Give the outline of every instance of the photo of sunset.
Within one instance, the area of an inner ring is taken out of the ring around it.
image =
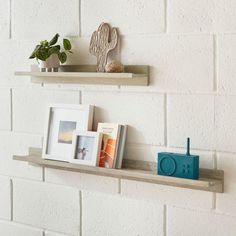
[[[60,121],[59,128],[58,139],[58,143],[72,144],[72,138],[73,132],[76,128],[76,122],[70,121]]]

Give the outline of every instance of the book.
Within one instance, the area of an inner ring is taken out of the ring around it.
[[[100,167],[111,168],[115,168],[116,166],[116,161],[118,150],[118,149],[120,134],[121,125],[117,124],[109,123],[98,123],[98,126],[97,131],[103,134],[101,151],[100,154],[99,165]]]
[[[126,125],[121,125],[120,134],[118,149],[118,152],[116,160],[116,168],[120,169],[121,167],[122,169],[122,164],[123,158],[125,147],[126,138],[127,130],[128,126]]]

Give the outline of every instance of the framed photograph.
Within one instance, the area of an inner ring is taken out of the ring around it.
[[[93,106],[87,105],[73,105],[59,104],[55,104],[49,106],[47,117],[47,124],[44,137],[43,150],[43,158],[46,159],[65,161],[69,162],[71,156],[72,150],[72,138],[74,130],[80,130],[85,131],[92,130],[93,112]]]
[[[74,131],[73,136],[73,141],[72,146],[73,144],[73,150],[70,163],[73,163],[85,165],[96,166],[98,165],[99,158],[101,147],[102,135],[103,134],[98,132]]]

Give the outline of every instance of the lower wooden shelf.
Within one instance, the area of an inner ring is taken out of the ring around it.
[[[48,160],[42,159],[41,154],[41,149],[30,148],[29,155],[25,156],[16,156],[18,155],[13,156],[14,161],[15,160],[27,162],[32,165],[69,171],[85,173],[96,175],[113,177],[115,178],[131,180],[156,184],[173,186],[177,187],[214,192],[223,193],[224,177],[224,172],[220,170],[200,169],[200,176],[199,180],[194,180],[163,176],[156,175],[156,164],[154,163],[139,161],[128,160],[124,160],[123,167],[122,169],[112,169],[89,166],[75,164],[58,161]]]

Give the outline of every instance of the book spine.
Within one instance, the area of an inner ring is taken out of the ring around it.
[[[116,164],[116,168],[121,169],[122,167],[123,157],[125,148],[126,138],[127,131],[127,127],[126,125],[122,125],[120,135],[120,139],[118,153]]]

